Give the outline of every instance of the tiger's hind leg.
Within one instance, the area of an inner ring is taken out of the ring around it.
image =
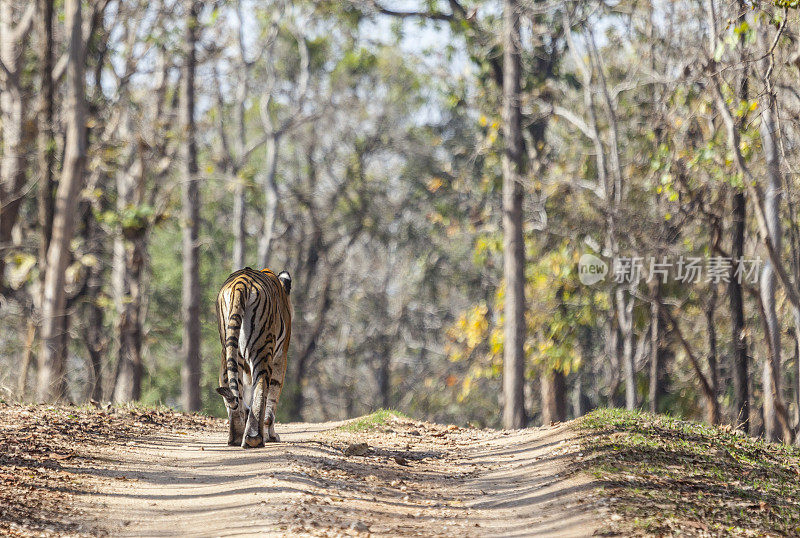
[[[252,406],[247,414],[247,418],[241,445],[244,448],[258,448],[264,446],[264,424],[263,405],[266,380],[265,375],[261,375],[254,381]]]
[[[229,410],[229,425],[228,446],[241,446],[245,427],[246,413],[248,411],[242,412],[239,410]]]
[[[232,410],[228,407],[229,423],[229,427],[228,446],[241,446],[245,430],[247,418],[250,413],[250,408],[247,404],[245,398],[240,398],[240,401],[238,409]]]
[[[266,442],[280,442],[280,437],[275,431],[274,424],[275,426],[275,420],[274,411],[268,409],[265,414],[265,425],[267,429],[267,435]]]
[[[235,409],[230,406],[236,405],[232,392],[226,387],[221,387],[216,390],[226,399],[226,407],[228,416],[229,432],[227,444],[230,446],[241,446],[247,418],[250,410],[245,398],[239,398],[238,405]],[[241,369],[237,373],[239,379],[238,386],[245,389],[241,379]],[[219,383],[222,385],[227,385],[227,380],[223,383]]]
[[[289,339],[287,338],[278,345],[270,371],[266,401],[266,417],[265,422],[268,428],[268,433],[267,442],[280,442],[280,439],[274,428],[275,420],[275,412],[282,388],[285,377]]]
[[[246,415],[249,410],[245,404],[244,400],[240,400],[238,406],[234,408],[231,406],[236,405],[233,401],[232,393],[228,387],[220,387],[216,391],[225,398],[228,418],[229,430],[228,440],[227,444],[230,446],[238,446],[242,443],[242,439],[245,426]]]
[[[263,353],[255,359],[252,370],[253,381],[252,404],[247,420],[244,437],[241,447],[246,448],[264,447],[265,405],[267,384],[271,373],[269,366],[274,352],[274,337],[270,335],[266,339],[266,343]]]

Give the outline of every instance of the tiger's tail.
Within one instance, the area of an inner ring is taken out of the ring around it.
[[[225,398],[231,410],[238,409],[240,401],[240,391],[238,373],[238,361],[239,339],[245,308],[245,287],[243,283],[235,286],[232,292],[229,307],[225,321],[225,351],[227,375],[227,387],[219,387],[216,391]]]

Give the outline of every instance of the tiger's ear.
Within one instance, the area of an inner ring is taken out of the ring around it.
[[[290,294],[292,281],[290,274],[286,271],[282,271],[282,272],[278,274],[278,278],[283,286],[285,291],[287,295]]]
[[[228,402],[233,403],[235,399],[233,394],[229,387],[219,387],[215,390]]]

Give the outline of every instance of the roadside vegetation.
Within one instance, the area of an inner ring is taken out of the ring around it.
[[[588,435],[586,468],[600,483],[600,495],[607,499],[610,512],[602,532],[606,534],[766,536],[780,535],[797,536],[800,532],[800,448],[752,438],[728,427],[714,427],[661,415],[615,409],[601,409],[593,412],[578,421],[578,427]]]
[[[391,421],[399,419],[407,419],[408,417],[404,413],[390,409],[382,408],[372,413],[349,421],[340,427],[341,430],[349,432],[355,432],[368,431],[388,426]]]

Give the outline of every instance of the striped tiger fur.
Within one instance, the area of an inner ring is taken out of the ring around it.
[[[266,442],[278,442],[279,438],[274,429],[276,407],[285,377],[293,311],[290,299],[291,279],[289,273],[284,271],[277,275],[267,269],[259,271],[247,267],[230,275],[218,294],[216,307],[222,351],[222,361],[217,392],[224,397],[229,419],[229,446],[260,447]],[[244,401],[244,373],[252,387],[251,405]],[[265,423],[268,429],[268,437],[264,436]]]

